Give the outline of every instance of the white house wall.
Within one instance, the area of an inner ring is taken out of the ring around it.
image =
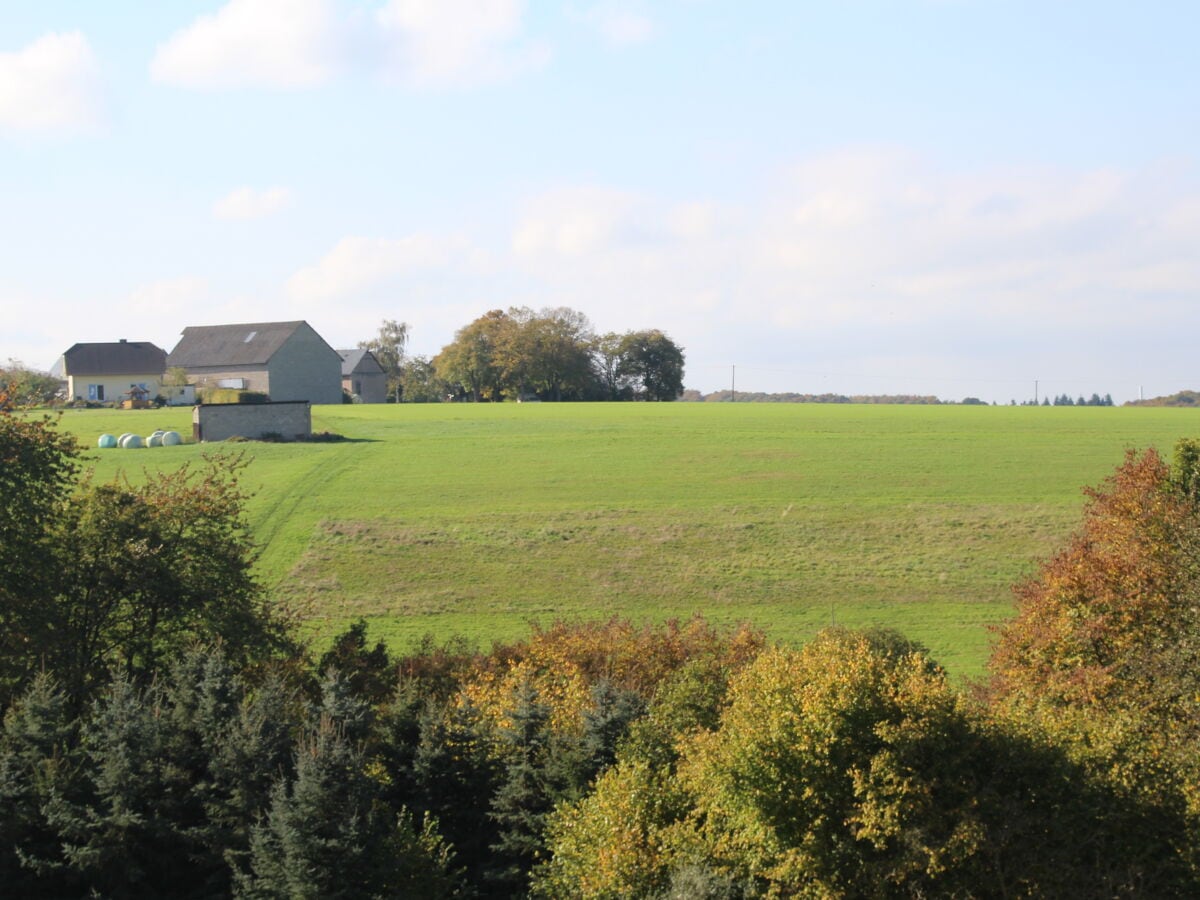
[[[160,375],[135,375],[108,375],[100,376],[78,375],[68,375],[68,392],[73,399],[90,400],[101,402],[120,402],[128,398],[128,393],[133,385],[143,386],[148,392],[148,398],[153,399],[161,393]],[[103,397],[100,401],[90,389],[93,386],[103,386]]]

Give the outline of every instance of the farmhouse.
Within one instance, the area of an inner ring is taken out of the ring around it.
[[[165,371],[167,355],[165,351],[152,343],[121,339],[117,342],[101,343],[76,343],[64,353],[61,359],[61,373],[67,382],[68,398],[100,402],[120,402],[137,396],[153,398],[160,393],[161,383]]]
[[[184,368],[190,381],[200,387],[223,387],[266,393],[272,401],[306,401],[316,404],[341,403],[341,356],[304,321],[190,326],[184,329],[180,341],[167,357],[167,366]]]
[[[342,386],[344,390],[357,397],[364,403],[386,403],[388,389],[386,372],[371,351],[366,349],[342,349],[338,351],[342,359]]]

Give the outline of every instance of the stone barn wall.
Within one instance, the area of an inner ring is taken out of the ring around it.
[[[307,401],[286,401],[254,404],[204,404],[193,407],[193,436],[196,441],[221,441],[233,436],[255,439],[272,434],[281,435],[286,441],[311,438],[311,404]]]

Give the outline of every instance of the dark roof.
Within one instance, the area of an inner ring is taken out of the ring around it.
[[[166,352],[150,342],[120,341],[108,343],[76,343],[63,354],[63,372],[72,376],[92,376],[146,374],[163,374],[166,368]]]
[[[168,356],[168,366],[195,367],[265,365],[299,328],[308,324],[303,321],[253,323],[210,326],[192,326],[184,329],[180,340]]]
[[[380,373],[384,371],[374,354],[368,349],[341,349],[337,351],[342,358],[342,375],[346,376],[354,374]]]

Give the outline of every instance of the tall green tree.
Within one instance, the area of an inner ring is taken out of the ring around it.
[[[593,339],[591,347],[595,370],[605,399],[613,401],[629,399],[632,393],[632,388],[629,377],[621,372],[623,336],[614,332],[608,332]]]
[[[617,372],[632,384],[637,397],[644,400],[663,401],[676,400],[683,392],[684,359],[683,350],[661,331],[657,330],[628,332],[622,339],[620,349],[621,361]]]
[[[537,691],[530,681],[523,680],[515,693],[507,724],[498,731],[499,748],[503,761],[501,781],[491,803],[490,817],[498,827],[498,839],[492,847],[492,861],[486,877],[491,890],[502,895],[525,895],[531,868],[545,856],[544,834],[546,818],[553,805],[553,790],[547,782],[547,757],[550,751],[550,708],[539,700]]]
[[[592,364],[591,347],[594,335],[588,318],[580,312],[564,307],[542,309],[539,313],[526,308],[509,309],[508,315],[513,327],[508,330],[499,355],[502,377],[510,394],[533,392],[543,400],[583,399],[593,390],[596,380]]]
[[[404,366],[409,335],[409,323],[384,318],[376,335],[373,339],[359,343],[358,348],[370,350],[377,360],[387,376],[388,392],[394,402],[400,402],[403,392]]]
[[[438,377],[449,384],[456,385],[460,393],[476,402],[501,399],[502,378],[498,354],[506,339],[506,334],[511,325],[508,315],[501,310],[492,310],[457,331],[453,342],[445,346],[433,360],[433,365]]]
[[[248,871],[238,877],[236,894],[248,898],[277,898],[281,900],[407,896],[435,898],[453,896],[458,882],[450,870],[450,854],[428,819],[420,827],[405,810],[398,815],[376,802],[377,786],[365,773],[365,757],[329,716],[322,716],[318,724],[298,744],[295,779],[277,784],[267,817],[253,830]]]
[[[117,666],[138,680],[147,680],[196,639],[220,640],[238,665],[295,649],[281,608],[269,602],[252,576],[253,549],[242,514],[245,496],[239,485],[241,458],[211,457],[198,470],[186,465],[172,472],[154,474],[138,487],[123,481],[76,486],[78,449],[74,439],[56,431],[51,420],[24,418],[0,410],[0,704],[9,701],[38,670],[51,671],[79,709]]]
[[[242,459],[213,457],[197,472],[186,465],[174,471],[153,474],[140,486],[118,482],[85,488],[61,508],[51,530],[59,575],[45,604],[53,626],[45,644],[28,649],[54,671],[72,696],[84,697],[107,679],[110,667],[117,666],[136,679],[147,680],[195,640],[220,641],[238,666],[292,649],[292,642],[278,607],[270,604],[252,575],[253,549],[242,513],[244,497],[238,478]]]
[[[497,842],[499,829],[490,816],[492,798],[500,782],[500,764],[493,747],[494,737],[472,703],[452,701],[448,706],[430,705],[421,719],[421,739],[413,763],[422,809],[437,820],[439,831],[454,849],[456,862],[464,867],[469,881],[476,885],[484,883],[490,864],[490,848]]]
[[[434,403],[444,401],[449,393],[449,387],[439,376],[433,363],[429,358],[422,356],[407,357],[402,367],[401,380],[404,401],[410,403]]]
[[[52,418],[18,416],[12,413],[10,396],[0,384],[0,704],[1,708],[39,667],[38,658],[56,637],[55,611],[50,600],[58,583],[61,548],[54,538],[54,525],[76,485],[80,449],[74,437],[58,430]]]

